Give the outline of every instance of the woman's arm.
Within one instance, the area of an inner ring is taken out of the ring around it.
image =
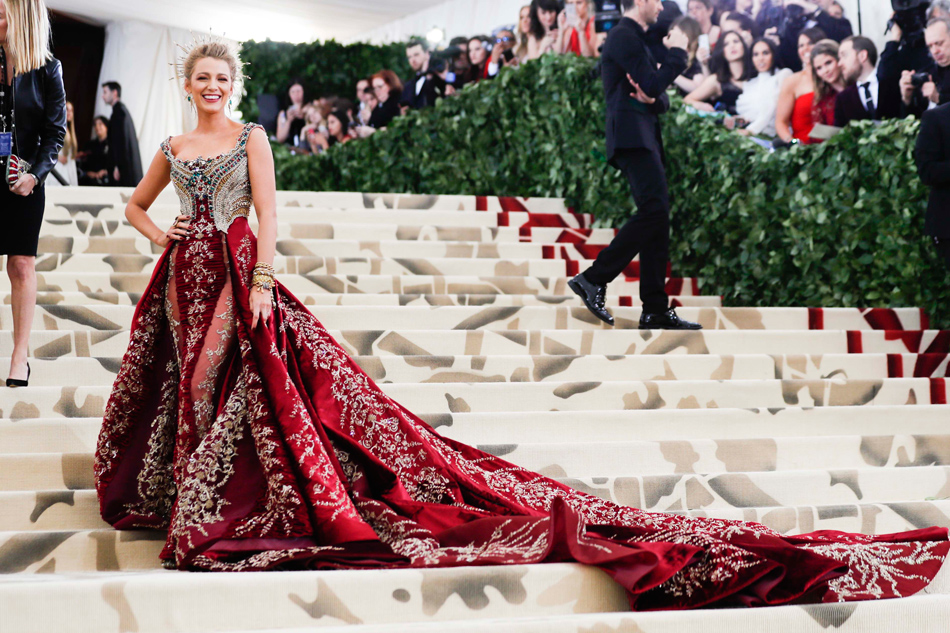
[[[680,75],[674,80],[674,84],[680,89],[689,94],[697,90],[706,78],[703,74],[698,73],[692,78],[688,78],[684,75]]]
[[[286,111],[281,111],[278,116],[277,129],[277,139],[278,143],[285,143],[289,135],[291,127],[291,119],[287,115]]]
[[[796,84],[796,77],[793,75],[783,81],[781,87],[779,94],[776,111],[776,132],[778,137],[785,142],[790,142],[793,138],[791,127],[791,118],[794,107]]]
[[[697,109],[710,112],[714,112],[714,107],[706,101],[712,98],[715,98],[721,95],[721,88],[717,75],[710,75],[703,80],[700,86],[688,94],[684,99],[684,103]]]
[[[574,27],[577,31],[582,56],[587,57],[595,57],[595,51],[593,45],[588,39],[586,25],[582,27]]]
[[[253,201],[258,218],[259,226],[257,241],[257,262],[272,266],[275,258],[277,233],[276,198],[276,181],[273,154],[265,132],[260,128],[256,128],[251,134],[247,142],[248,165]],[[272,311],[272,294],[253,287],[250,292],[250,304],[253,316],[252,328],[256,328],[259,321],[268,321]]]
[[[125,212],[125,216],[134,227],[149,240],[163,248],[175,241],[179,241],[185,237],[190,229],[187,216],[179,216],[174,226],[166,232],[159,228],[149,216],[147,212],[157,197],[170,181],[170,166],[163,152],[159,151],[154,158],[146,174],[133,193]]]

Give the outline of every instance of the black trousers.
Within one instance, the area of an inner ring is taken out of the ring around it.
[[[646,149],[625,149],[616,151],[614,162],[621,170],[628,180],[637,211],[623,226],[608,247],[603,250],[589,269],[583,273],[590,283],[605,285],[617,278],[636,256],[640,254],[640,292],[644,313],[655,314],[668,310],[669,300],[665,290],[670,238],[669,194],[662,154]]]
[[[934,242],[938,252],[945,261],[947,265],[948,269],[950,269],[950,237],[939,238],[935,237]]]

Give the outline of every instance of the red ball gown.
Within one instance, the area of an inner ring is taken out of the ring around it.
[[[254,126],[248,125],[234,150],[211,160],[178,161],[166,141],[162,146],[185,214],[193,218],[191,237],[166,249],[135,312],[130,344],[109,400],[95,458],[96,485],[103,518],[118,529],[167,529],[163,558],[183,570],[242,570],[435,567],[576,561],[601,568],[626,589],[635,610],[877,599],[911,595],[927,586],[940,569],[950,547],[947,530],[936,528],[876,537],[827,531],[788,537],[758,524],[651,513],[605,501],[444,437],[388,396],[358,367],[303,304],[282,287],[276,288],[274,319],[252,330],[248,283],[256,260],[256,241],[247,221],[252,202],[245,145]]]

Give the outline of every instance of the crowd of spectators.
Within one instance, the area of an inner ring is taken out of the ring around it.
[[[652,54],[661,63],[667,53],[662,41],[671,29],[680,29],[688,40],[689,68],[674,82],[686,105],[699,115],[715,117],[731,131],[776,143],[816,143],[852,121],[919,115],[928,108],[950,100],[950,0],[933,0],[921,22],[916,44],[901,29],[899,20],[890,27],[886,49],[880,53],[871,39],[855,34],[838,0],[665,0],[658,22],[645,33]],[[516,24],[496,29],[493,34],[454,38],[445,48],[432,52],[424,40],[412,40],[405,51],[413,74],[402,79],[389,69],[357,81],[355,99],[325,97],[307,102],[304,85],[296,81],[288,90],[288,107],[278,115],[277,140],[305,152],[319,153],[334,145],[369,136],[409,110],[426,108],[472,84],[494,78],[504,67],[514,67],[547,54],[565,54],[597,58],[607,34],[596,31],[594,3],[590,0],[534,0],[521,8]]]

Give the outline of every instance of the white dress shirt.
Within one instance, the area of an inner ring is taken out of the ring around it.
[[[859,99],[867,111],[865,91],[865,84],[867,84],[871,97],[876,112],[879,107],[879,83],[876,68],[871,71],[869,75],[859,78],[857,84]]]

